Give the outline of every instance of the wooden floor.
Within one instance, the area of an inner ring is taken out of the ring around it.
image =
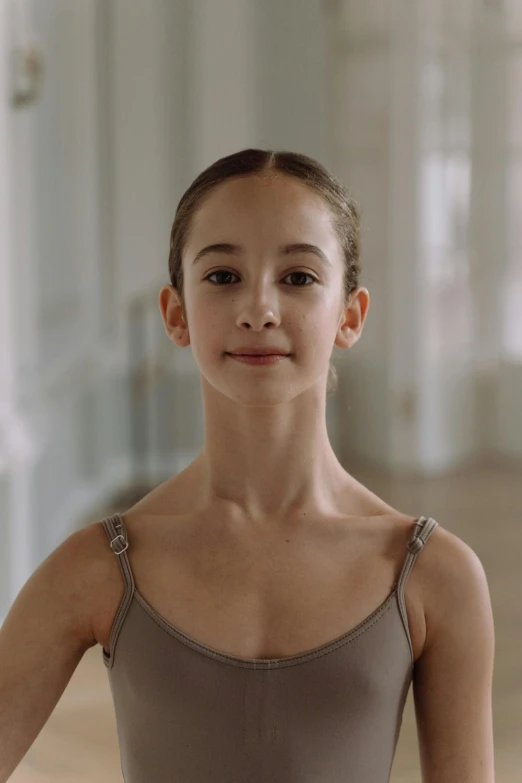
[[[400,481],[388,479],[369,471],[349,469],[355,477],[391,505],[412,516],[429,515],[467,543],[480,557],[487,575],[494,610],[496,637],[495,669],[493,687],[493,709],[496,783],[520,783],[522,776],[522,589],[520,573],[522,554],[522,470],[491,466],[470,469],[454,476],[431,480]],[[24,759],[9,780],[15,783],[115,783],[122,781],[114,710],[106,670],[101,657],[101,647],[96,646],[85,655],[50,718]],[[392,783],[417,783],[421,782],[412,691],[410,687],[391,777]],[[114,509],[100,509],[87,522],[98,520],[116,510],[124,510],[128,505]]]

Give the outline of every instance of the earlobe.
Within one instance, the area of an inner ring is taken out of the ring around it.
[[[353,338],[353,331],[351,327],[345,325],[340,327],[334,343],[335,346],[345,349],[350,347],[353,343],[352,336]]]
[[[173,343],[179,347],[185,347],[190,345],[190,337],[188,329],[179,330],[178,328],[174,327],[166,327],[166,332],[167,336]]]
[[[180,308],[176,307],[174,311],[169,313],[167,310],[165,325],[169,338],[179,346],[181,347],[190,344],[190,339],[188,327]]]

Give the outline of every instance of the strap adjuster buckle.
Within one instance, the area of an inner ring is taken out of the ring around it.
[[[418,553],[423,547],[425,542],[417,535],[415,534],[412,538],[407,544],[407,549],[414,554]]]
[[[121,555],[128,548],[129,544],[129,543],[125,538],[123,534],[118,534],[115,538],[110,541],[110,545],[113,550],[117,555]],[[121,539],[124,541],[125,545],[121,550],[117,551],[114,549],[113,544],[117,539]]]

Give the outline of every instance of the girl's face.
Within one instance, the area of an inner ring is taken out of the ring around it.
[[[345,319],[343,304],[343,259],[329,209],[320,196],[298,180],[284,175],[251,176],[226,181],[211,190],[196,212],[183,253],[184,295],[188,328],[184,340],[177,329],[179,345],[191,344],[195,360],[206,381],[229,398],[251,405],[272,405],[291,399],[314,384],[326,384],[329,362],[334,343],[347,348],[346,331],[339,329]],[[291,355],[272,365],[257,366],[240,363],[226,354],[244,345],[276,346]]]

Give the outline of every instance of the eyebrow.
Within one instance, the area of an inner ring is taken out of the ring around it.
[[[284,245],[278,248],[279,254],[284,255],[313,254],[319,258],[325,264],[331,267],[332,265],[325,253],[318,247],[312,244],[306,243],[293,243]],[[244,246],[227,243],[218,243],[206,246],[198,252],[192,262],[193,266],[206,255],[218,253],[230,255],[239,255],[247,251]]]

